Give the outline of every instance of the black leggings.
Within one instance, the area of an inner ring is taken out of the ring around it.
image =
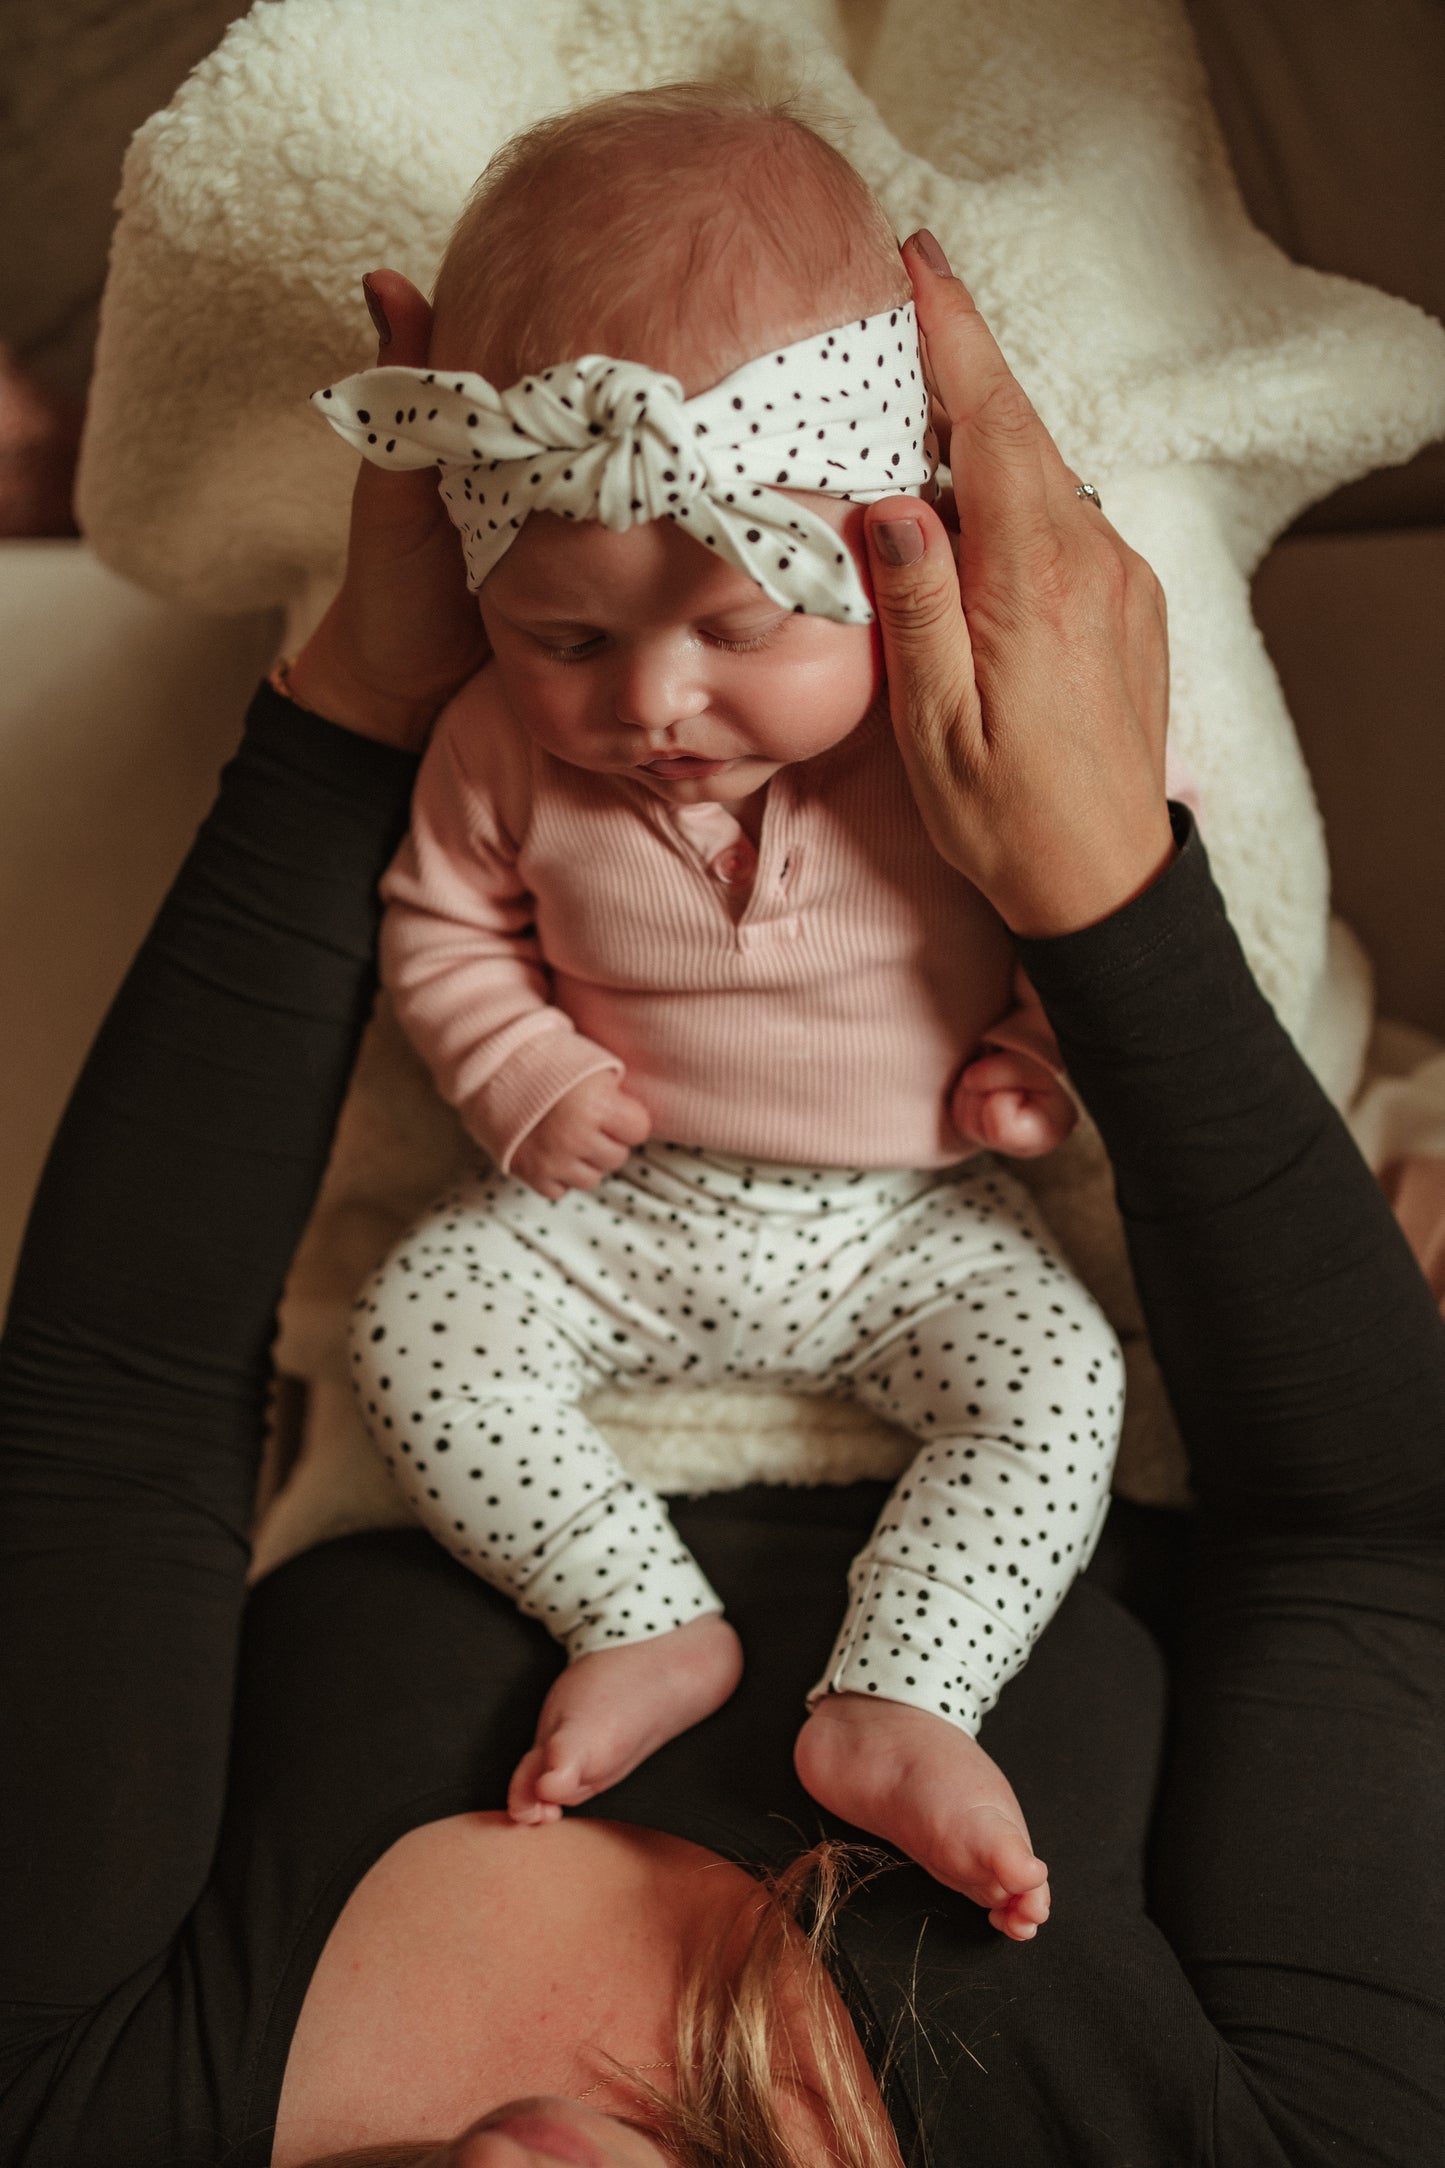
[[[141,2161],[116,2094],[96,2134],[103,2072],[131,2054],[135,2125],[194,2134],[174,2070],[239,2053],[204,1990],[208,1891],[226,1802],[245,1567],[275,1303],[318,1179],[372,992],[375,881],[403,821],[412,764],[261,695],[220,800],[109,1018],[69,1109],[37,1199],[0,1362],[0,1742],[0,2127],[7,2161]],[[1150,1907],[1282,2160],[1419,2167],[1445,2154],[1445,1908],[1442,1904],[1445,1333],[1377,1188],[1245,972],[1194,838],[1155,888],[1101,928],[1022,948],[1075,1080],[1110,1146],[1141,1294],[1192,1460],[1200,1505],[1169,1739],[1148,1864]],[[439,1554],[426,1567],[448,1604],[457,1570]],[[352,1719],[362,1740],[372,1715],[361,1692]],[[344,1545],[325,1571],[346,1578]]]

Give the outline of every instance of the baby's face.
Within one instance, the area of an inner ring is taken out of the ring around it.
[[[876,627],[846,625],[780,608],[751,580],[664,518],[615,533],[596,523],[534,513],[479,592],[479,604],[504,692],[515,715],[546,750],[586,770],[630,776],[672,804],[747,800],[783,765],[808,760],[848,737],[868,711],[883,681]],[[862,565],[862,507],[810,493],[804,501],[839,533]]]

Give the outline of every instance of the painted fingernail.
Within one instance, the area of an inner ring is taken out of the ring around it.
[[[903,566],[916,562],[925,552],[925,542],[920,523],[910,519],[873,522],[868,530],[874,548],[881,561],[891,566]]]
[[[391,328],[379,295],[373,286],[369,276],[362,279],[364,298],[381,346],[389,345],[391,338]]]
[[[951,268],[942,247],[927,228],[917,230],[911,238],[913,246],[931,270],[940,276],[951,276]]]

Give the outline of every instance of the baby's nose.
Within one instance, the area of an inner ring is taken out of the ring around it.
[[[708,704],[708,692],[680,659],[633,658],[621,671],[614,691],[614,710],[618,719],[652,739],[666,740],[686,721],[705,711]]]

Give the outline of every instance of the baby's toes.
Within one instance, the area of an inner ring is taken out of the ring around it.
[[[1046,1878],[1033,1887],[1017,1892],[1002,1893],[988,1908],[990,1924],[1011,1939],[1023,1941],[1033,1939],[1041,1925],[1047,1921],[1051,1907],[1049,1886]]]
[[[990,1918],[997,1927],[1019,1939],[1028,1939],[1047,1921],[1051,1909],[1048,1888],[1046,1884],[1037,1889],[1013,1895],[990,1911]]]
[[[1033,1939],[1049,1917],[1050,1905],[1048,1886],[1046,1882],[1037,1888],[1012,1896],[1004,1903],[992,1909],[989,1914],[991,1925],[1012,1939],[1023,1941]]]
[[[538,1800],[560,1808],[583,1803],[615,1780],[616,1772],[601,1766],[597,1740],[589,1738],[577,1721],[564,1719],[539,1750],[545,1758],[533,1782]]]
[[[1015,1896],[1047,1886],[1047,1866],[1033,1852],[1025,1836],[1009,1824],[989,1831],[984,1852],[984,1870],[1000,1885],[1002,1896]]]
[[[1043,1924],[1049,1916],[1051,1908],[1051,1895],[1047,1879],[1042,1884],[1013,1897],[1010,1902],[1010,1909],[1014,1917],[1026,1923],[1037,1926]]]
[[[986,1907],[1005,1902],[1008,1898],[1047,1882],[1047,1865],[1033,1854],[1027,1838],[1014,1820],[994,1805],[973,1808],[960,1817],[953,1834],[957,1886]]]
[[[546,1762],[546,1748],[535,1745],[525,1754],[510,1780],[507,1798],[507,1812],[512,1820],[520,1824],[540,1824],[560,1819],[560,1807],[549,1804],[538,1796],[537,1784]]]
[[[1040,1923],[1025,1920],[1016,1912],[1014,1900],[1007,1905],[995,1908],[988,1913],[989,1924],[1007,1938],[1022,1942],[1034,1939],[1037,1935]]]

